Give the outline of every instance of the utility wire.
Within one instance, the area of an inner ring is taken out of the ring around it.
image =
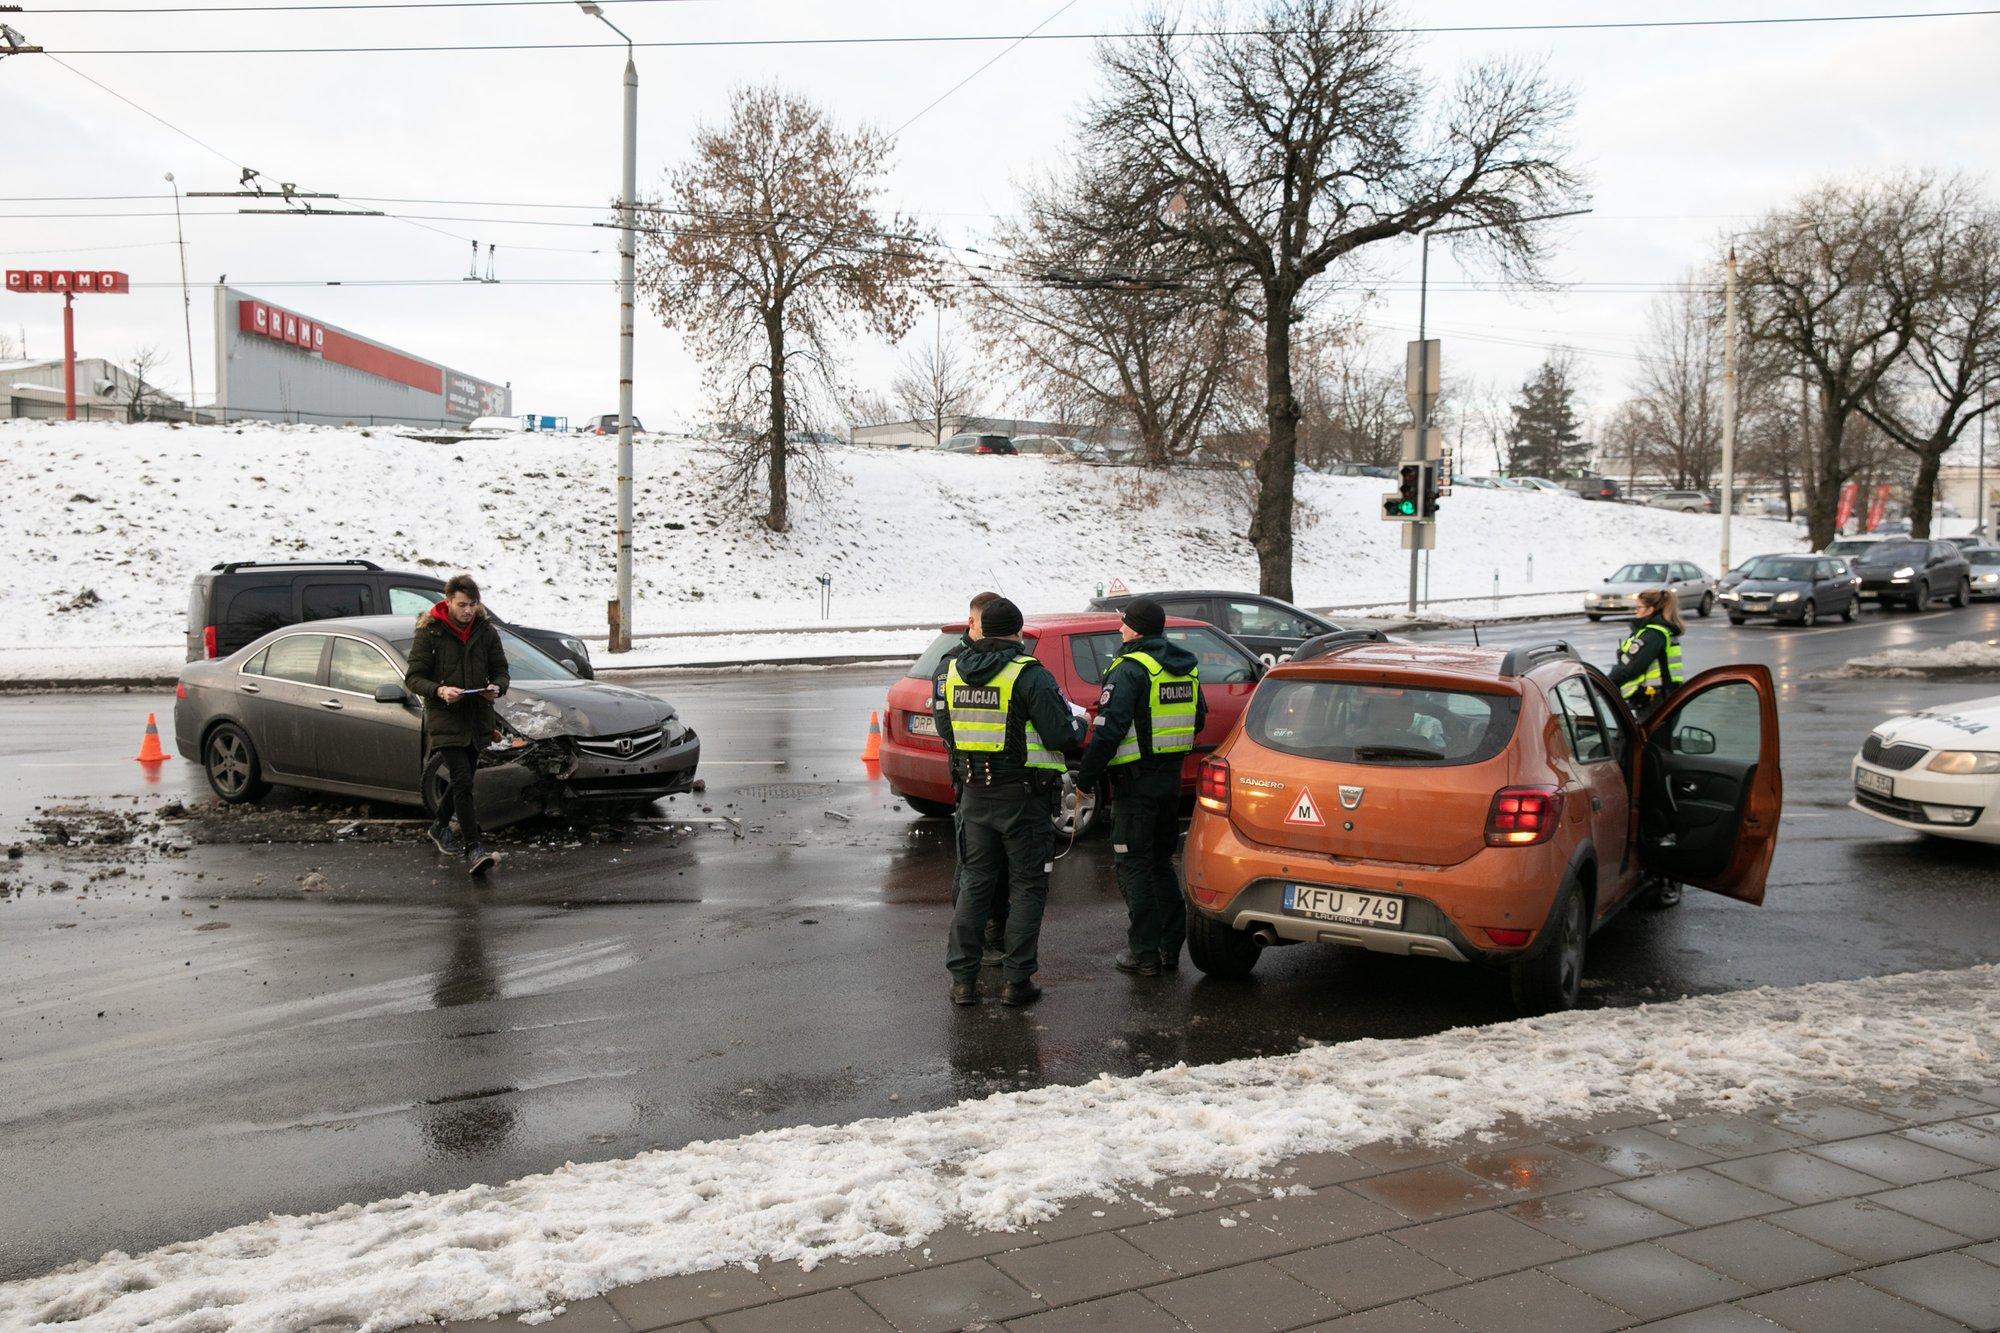
[[[1397,34],[1440,34],[1617,31],[1810,25],[2000,16],[1998,8],[1914,12],[1709,19],[1611,21],[1578,23],[1401,26],[1382,29]],[[1097,31],[1076,33],[954,34],[687,39],[632,42],[629,47],[643,49],[706,49],[977,44],[999,42],[1014,45],[1029,41],[1100,41],[1151,37],[1151,32]],[[613,41],[572,42],[458,43],[389,46],[369,45],[283,47],[119,48],[69,48],[60,53],[72,55],[169,55],[428,54],[488,52],[625,49],[629,43]],[[1283,31],[1270,29],[1186,30],[1168,34],[1177,40],[1266,36]]]
[[[46,58],[181,136],[234,168],[241,169],[244,164],[121,93],[64,61],[53,54],[48,54]]]
[[[893,142],[912,124],[972,81],[1027,40],[1033,37],[1074,6],[1077,0],[1066,0],[1063,4],[1022,37],[1004,47],[997,53],[912,115],[888,134],[887,139]]]
[[[78,15],[120,15],[141,16],[175,14],[223,13],[228,14],[392,10],[418,10],[555,6],[569,9],[577,0],[372,0],[365,2],[335,0],[330,3],[232,5],[137,6],[127,7],[97,6],[36,9],[24,11],[42,17]],[[603,4],[693,3],[706,0],[597,0]]]

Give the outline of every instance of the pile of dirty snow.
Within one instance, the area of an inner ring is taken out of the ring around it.
[[[57,1324],[80,1329],[303,1329],[324,1321],[358,1321],[363,1331],[551,1307],[643,1280],[729,1265],[877,1254],[915,1245],[949,1224],[1015,1229],[1052,1217],[1064,1202],[1193,1174],[1256,1175],[1293,1156],[1393,1138],[1455,1139],[1504,1121],[1701,1105],[1736,1110],[1813,1095],[1991,1084],[2000,1032],[2000,971],[1985,967],[1735,993],[1626,1010],[1591,1011],[1392,1041],[1361,1041],[1270,1057],[1010,1093],[904,1118],[779,1130],[434,1195],[419,1193],[309,1216],[278,1216],[137,1256],[114,1252],[45,1276],[0,1285],[0,1328]]]
[[[1825,678],[1961,678],[2000,675],[2000,641],[1964,640],[1938,647],[1894,649],[1848,660],[1843,666],[1825,674]]]
[[[10,645],[101,650],[182,643],[191,578],[219,561],[361,558],[432,574],[475,571],[495,608],[520,623],[601,635],[614,583],[614,448],[604,437],[521,434],[436,445],[382,430],[241,423],[228,426],[0,421],[0,544],[15,560],[0,595]],[[1135,590],[1196,586],[1254,588],[1258,566],[1248,541],[1247,478],[1230,470],[1187,470],[1165,475],[1046,459],[829,448],[817,495],[795,493],[793,530],[774,534],[713,489],[723,461],[716,444],[647,436],[636,443],[635,638],[676,632],[901,625],[961,616],[968,594],[990,586],[1034,611],[1076,610],[1116,577]],[[1720,519],[1540,494],[1468,490],[1447,497],[1428,589],[1436,599],[1581,588],[1630,558],[1684,558],[1713,565]],[[1381,480],[1301,475],[1294,600],[1316,606],[1400,600],[1409,568],[1396,525],[1380,521]],[[1797,530],[1781,522],[1737,520],[1734,541],[1741,551],[1796,549]],[[820,575],[830,576],[830,604],[822,617]]]

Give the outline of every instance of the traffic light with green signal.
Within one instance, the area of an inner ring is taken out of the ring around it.
[[[1415,522],[1435,511],[1435,489],[1432,465],[1426,462],[1406,462],[1400,466],[1398,490],[1383,495],[1383,517],[1385,521],[1400,522]],[[1427,495],[1429,499],[1429,510],[1425,508]]]

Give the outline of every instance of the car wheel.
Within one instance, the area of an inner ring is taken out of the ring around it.
[[[905,799],[910,808],[918,814],[927,818],[949,818],[955,813],[955,807],[951,804],[913,796],[906,796]]]
[[[448,779],[442,754],[432,753],[426,760],[421,770],[419,791],[423,807],[434,819],[443,805],[448,785]]]
[[[1809,598],[1802,608],[1797,623],[1801,628],[1811,628],[1816,624],[1817,618],[1816,602]]]
[[[1921,583],[1908,607],[1913,611],[1922,611],[1928,609],[1932,600],[1931,591],[1927,583]]]
[[[1950,605],[1955,608],[1962,609],[1968,606],[1972,600],[1969,580],[1961,582],[1957,590],[1950,599]]]
[[[259,800],[269,791],[270,785],[261,775],[261,762],[247,733],[233,723],[222,723],[211,732],[204,746],[204,770],[211,788],[222,801],[232,804],[247,803]]]
[[[1858,600],[1851,598],[1841,613],[1842,620],[1847,623],[1852,623],[1857,619],[1858,611]]]
[[[1246,977],[1253,969],[1263,949],[1249,934],[1189,909],[1187,923],[1187,944],[1190,960],[1206,975],[1231,979]]]
[[[1587,620],[1592,623],[1596,623],[1601,621],[1603,617],[1599,614],[1593,613],[1586,613]]]
[[[1080,801],[1073,821],[1069,810],[1059,806],[1053,819],[1058,837],[1074,839],[1085,837],[1102,823],[1101,816],[1107,809],[1110,801],[1108,786],[1101,784],[1092,791],[1080,792]]]
[[[1579,1000],[1586,950],[1585,904],[1582,896],[1573,886],[1566,884],[1543,936],[1529,954],[1509,967],[1510,987],[1514,1004],[1521,1014],[1529,1016],[1573,1009]]]
[[[1735,626],[1740,626],[1746,623],[1746,617],[1732,613],[1728,618],[1730,623]]]
[[[1702,618],[1708,618],[1711,614],[1714,604],[1714,594],[1706,591],[1697,607],[1697,615]]]

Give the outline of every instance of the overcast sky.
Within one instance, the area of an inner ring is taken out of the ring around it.
[[[513,382],[518,410],[584,415],[616,409],[615,233],[580,225],[589,212],[493,207],[496,203],[593,205],[616,195],[622,52],[604,49],[499,53],[65,56],[69,63],[218,151],[211,153],[56,63],[30,56],[0,59],[0,121],[8,202],[0,205],[0,258],[9,266],[116,266],[149,288],[79,301],[79,354],[121,357],[143,343],[166,350],[176,389],[187,382],[168,170],[188,189],[233,189],[236,163],[305,188],[361,197],[483,202],[380,204],[425,222],[239,217],[224,200],[186,203],[190,279],[230,284],[488,379]],[[1433,255],[1431,317],[1450,369],[1511,387],[1557,342],[1580,351],[1593,405],[1615,402],[1632,371],[1649,292],[1712,256],[1719,236],[1820,178],[1926,166],[1980,172],[2000,154],[2000,17],[1752,28],[1454,35],[1424,38],[1423,62],[1439,75],[1491,53],[1537,54],[1579,97],[1572,138],[1597,211],[1561,231],[1553,277],[1598,285],[1543,294],[1465,289],[1451,260]],[[886,204],[923,215],[951,242],[973,246],[1014,203],[1013,181],[1056,159],[1093,81],[1091,42],[1043,40],[1014,50],[903,132]],[[738,83],[773,80],[824,102],[840,120],[894,128],[995,54],[998,44],[641,49],[640,181],[650,189]],[[32,5],[11,24],[49,50],[609,40],[609,30],[570,6],[326,13],[64,15]],[[1128,29],[1141,11],[1131,0],[971,4],[956,0],[643,0],[606,9],[637,40],[1024,32],[1061,10],[1048,32]],[[1637,6],[1576,0],[1426,0],[1406,6],[1410,20],[1435,24],[1869,13],[1913,3],[1801,0]],[[637,411],[655,427],[705,418],[696,370],[672,333],[641,315]],[[1364,280],[1381,293],[1366,315],[1389,353],[1415,330],[1416,246],[1380,247]],[[59,302],[0,293],[0,329],[24,333],[32,354],[60,351]],[[577,287],[466,283],[468,237],[497,245],[500,278],[597,280]],[[212,393],[212,299],[205,287],[194,297],[194,372],[202,401]],[[857,387],[887,387],[896,351],[863,341],[850,362]],[[431,286],[294,286],[334,280],[434,280]],[[143,199],[27,203],[18,196],[144,195]]]

